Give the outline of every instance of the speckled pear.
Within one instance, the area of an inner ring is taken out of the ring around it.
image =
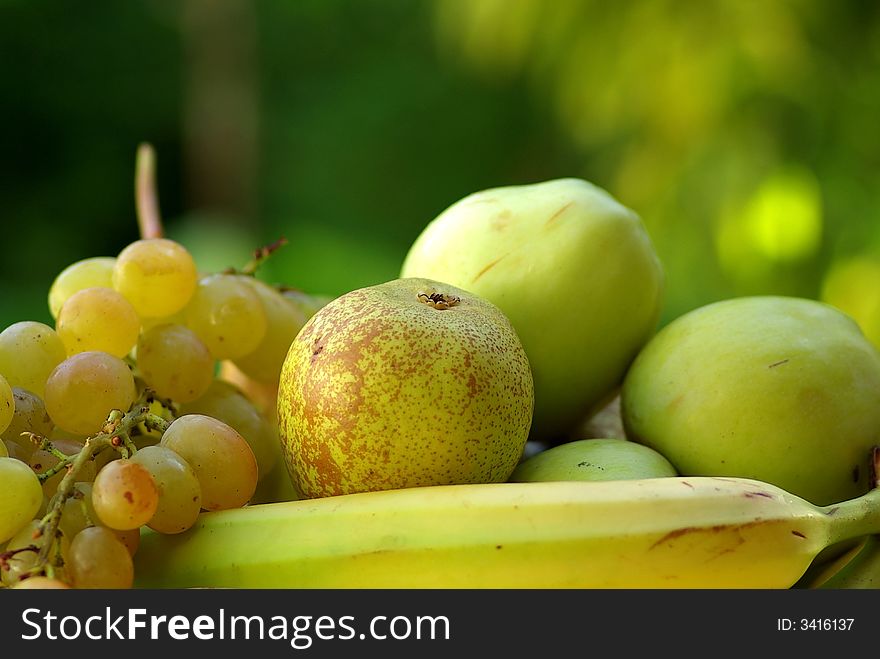
[[[533,381],[528,359],[517,335],[506,316],[494,305],[475,295],[435,280],[400,279],[352,291],[330,302],[309,320],[292,344],[282,369],[278,399],[279,431],[289,473],[298,491],[308,498],[430,485],[503,482],[510,476],[521,455],[530,430],[534,403]]]

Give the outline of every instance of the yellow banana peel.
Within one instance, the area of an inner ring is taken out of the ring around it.
[[[403,489],[251,506],[234,510],[203,513],[193,529],[176,536],[146,532],[134,561],[137,587],[322,588],[788,588],[795,584],[822,550],[840,541],[880,532],[880,489],[875,489],[860,498],[821,508],[767,483],[738,478],[678,477],[627,481],[476,484]]]

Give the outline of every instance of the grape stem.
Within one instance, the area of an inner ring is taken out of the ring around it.
[[[13,558],[17,554],[25,552],[36,552],[38,548],[34,545],[29,545],[24,547],[3,551],[5,552],[0,553],[0,569],[9,570],[10,567],[8,561]]]
[[[62,461],[69,461],[69,456],[65,454],[56,448],[49,440],[44,438],[40,443],[38,447],[38,450],[42,449],[47,451],[55,457]]]
[[[41,521],[34,538],[46,537],[53,538],[51,542],[43,542],[35,564],[22,578],[38,575],[54,576],[55,570],[63,565],[60,549],[60,523],[65,502],[76,494],[75,484],[80,473],[87,463],[106,449],[117,450],[124,459],[136,453],[137,449],[130,436],[141,423],[152,430],[164,433],[170,424],[168,420],[150,411],[150,403],[157,402],[165,408],[173,418],[175,409],[171,401],[157,397],[153,392],[147,389],[125,414],[118,410],[113,410],[99,433],[87,439],[82,449],[72,456],[64,456],[64,460],[38,476],[41,482],[64,469],[66,473],[59,485],[46,514]],[[39,446],[48,450],[54,448],[49,440],[32,434],[33,441],[39,441]]]
[[[75,455],[67,455],[54,448],[49,441],[44,439],[41,443],[41,447],[47,443],[49,444],[43,448],[59,459],[59,462],[54,465],[43,472],[36,475],[41,484],[55,475],[68,468],[74,460]]]
[[[74,456],[68,455],[58,450],[48,438],[32,432],[22,432],[21,436],[30,438],[37,446],[37,450],[43,450],[51,454],[59,460],[54,466],[41,473],[37,474],[40,483],[44,482],[67,467],[72,461]]]
[[[160,213],[156,180],[156,157],[154,148],[148,143],[141,143],[138,148],[136,157],[135,196],[139,232],[142,239],[160,238],[164,237],[164,231]]]
[[[254,250],[252,259],[238,272],[233,269],[226,271],[229,274],[240,274],[250,276],[254,276],[260,266],[264,263],[278,250],[288,244],[288,240],[283,236],[271,244],[260,247]]]

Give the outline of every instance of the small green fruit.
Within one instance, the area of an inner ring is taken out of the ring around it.
[[[279,429],[288,469],[296,487],[306,498],[386,489],[458,483],[504,482],[514,470],[527,440],[534,405],[533,384],[527,357],[509,321],[497,307],[473,294],[439,282],[420,279],[401,279],[350,292],[328,303],[311,318],[293,342],[283,366],[278,395]]]
[[[869,343],[853,320],[831,306],[811,300],[779,297],[747,297],[718,302],[693,311],[670,323],[644,348],[627,375],[622,391],[622,413],[628,436],[663,453],[683,475],[700,475],[746,477],[766,481],[822,506],[859,496],[868,490],[871,448],[880,442],[880,353]]]
[[[475,193],[455,203],[429,224],[412,246],[402,267],[402,277],[429,277],[470,291],[497,305],[507,315],[519,335],[532,367],[535,385],[535,408],[532,439],[557,440],[568,435],[582,418],[607,399],[610,393],[621,383],[628,366],[656,328],[661,306],[663,279],[662,267],[640,218],[596,186],[579,179],[563,179],[531,185],[504,187]]]
[[[306,293],[297,289],[287,289],[282,291],[282,295],[293,305],[298,309],[305,319],[311,318],[317,311],[331,301],[333,297],[319,294],[315,295]]]
[[[663,456],[649,447],[620,439],[588,439],[565,443],[543,451],[521,462],[510,478],[510,482],[586,481],[630,480],[648,478],[673,477],[678,475],[671,463]]]

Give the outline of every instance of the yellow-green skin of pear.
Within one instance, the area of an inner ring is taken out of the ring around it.
[[[402,267],[402,277],[426,277],[453,284],[487,299],[502,309],[517,331],[532,365],[536,398],[532,439],[555,439],[567,435],[619,385],[635,355],[655,331],[661,309],[664,278],[662,267],[640,218],[601,189],[581,179],[562,179],[535,184],[491,189],[475,193],[455,203],[428,225],[412,246]]]
[[[349,292],[326,305],[309,320],[292,344],[282,369],[278,398],[279,430],[288,470],[297,490],[306,498],[429,485],[506,481],[518,462],[529,434],[534,402],[533,382],[525,351],[505,315],[493,305],[472,294],[442,283],[420,279],[401,279]],[[445,310],[432,306],[426,296],[437,292],[459,301]]]
[[[779,297],[745,297],[714,303],[685,314],[661,330],[642,351],[627,375],[622,392],[622,414],[628,436],[661,452],[684,475],[747,477],[769,482],[821,506],[856,497],[869,489],[871,447],[880,443],[880,354],[867,340],[853,320],[831,306],[813,300]]]
[[[572,441],[549,448],[521,462],[511,475],[510,482],[592,481],[630,480],[679,476],[674,467],[664,456],[644,445],[617,438],[598,438]]]

